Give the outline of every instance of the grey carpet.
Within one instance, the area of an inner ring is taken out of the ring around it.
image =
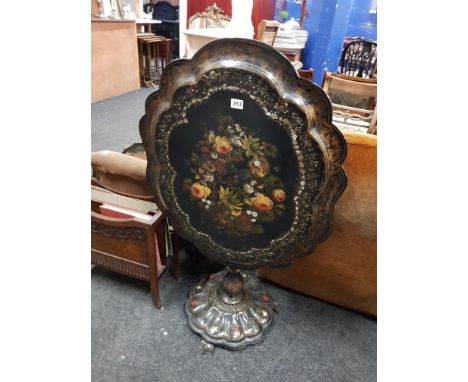
[[[110,150],[120,152],[127,146],[132,143],[141,142],[138,126],[140,118],[143,116],[145,100],[148,95],[155,91],[155,89],[143,88],[142,89],[101,101],[92,104],[91,109],[91,128],[92,136],[91,145],[92,151],[105,150]]]
[[[181,282],[174,281],[166,271],[161,278],[161,299],[164,309],[158,311],[152,304],[148,284],[97,268],[91,270],[92,302],[92,381],[99,381],[288,381],[358,381],[376,381],[376,320],[362,315],[265,282],[265,287],[278,305],[278,313],[272,326],[263,342],[236,352],[232,352],[217,346],[213,353],[202,353],[200,349],[200,337],[190,331],[186,324],[183,307],[188,290],[204,274],[215,271],[217,266],[207,261],[195,267],[190,256],[182,256]],[[92,150],[105,149],[120,151],[130,143],[141,141],[138,132],[138,122],[144,111],[144,101],[153,89],[143,89],[92,105]]]

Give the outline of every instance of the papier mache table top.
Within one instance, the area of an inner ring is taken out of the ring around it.
[[[273,48],[258,41],[243,39],[220,39],[206,45],[190,60],[182,59],[174,61],[165,69],[159,90],[150,95],[146,102],[145,114],[140,123],[140,131],[148,158],[148,180],[156,196],[157,204],[168,217],[178,233],[195,244],[203,253],[232,268],[255,268],[266,264],[281,265],[288,264],[294,257],[310,254],[318,243],[326,239],[330,231],[333,206],[346,185],[346,177],[341,166],[346,154],[346,144],[342,135],[331,122],[331,104],[324,92],[312,82],[299,78],[290,62]]]

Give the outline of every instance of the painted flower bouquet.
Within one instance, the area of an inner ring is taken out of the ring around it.
[[[219,229],[231,236],[244,236],[248,234],[260,234],[264,232],[264,223],[271,223],[284,213],[286,196],[285,187],[281,180],[274,174],[280,171],[279,167],[270,168],[270,160],[278,155],[276,146],[262,141],[258,138],[245,127],[241,126],[230,117],[221,117],[218,121],[218,125],[216,129],[205,131],[204,137],[196,143],[196,150],[191,155],[191,168],[192,178],[186,178],[183,183],[183,189],[190,193],[191,202],[197,203],[204,216]]]

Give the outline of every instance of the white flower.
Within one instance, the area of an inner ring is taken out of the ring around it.
[[[202,201],[204,203],[207,201],[206,198],[203,198]]]
[[[215,159],[218,158],[218,154],[213,152],[212,154],[211,152],[211,157]]]
[[[252,211],[252,216],[255,217],[259,216],[258,215],[258,213],[254,211],[253,213]]]
[[[257,219],[253,218],[252,217],[251,222],[256,222],[256,220]]]
[[[212,182],[214,178],[213,174],[209,173],[206,174],[205,173],[203,177],[206,182]]]
[[[230,141],[231,141],[232,144],[238,146],[242,146],[242,142],[238,136],[233,136]]]
[[[244,191],[249,194],[253,193],[254,191],[254,187],[253,189],[252,185],[248,184],[244,184]]]
[[[249,216],[250,214],[251,216],[252,212],[251,210],[247,210],[246,212]]]

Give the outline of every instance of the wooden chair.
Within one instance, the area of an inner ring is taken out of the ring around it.
[[[341,55],[337,72],[339,73],[357,77],[371,78],[371,76],[377,63],[377,42],[361,38],[351,38],[344,46]]]
[[[258,27],[257,33],[256,40],[264,42],[269,45],[273,46],[274,41],[276,37],[280,24],[277,20],[266,20],[262,19]]]
[[[350,130],[356,132],[362,132],[376,134],[377,124],[377,113],[376,109],[377,103],[377,80],[360,78],[325,71],[323,77],[322,88],[328,95],[343,94],[350,95],[356,99],[368,99],[366,108],[351,106],[343,104],[333,103],[334,100],[331,96],[333,111],[333,123],[339,128],[343,130]]]

